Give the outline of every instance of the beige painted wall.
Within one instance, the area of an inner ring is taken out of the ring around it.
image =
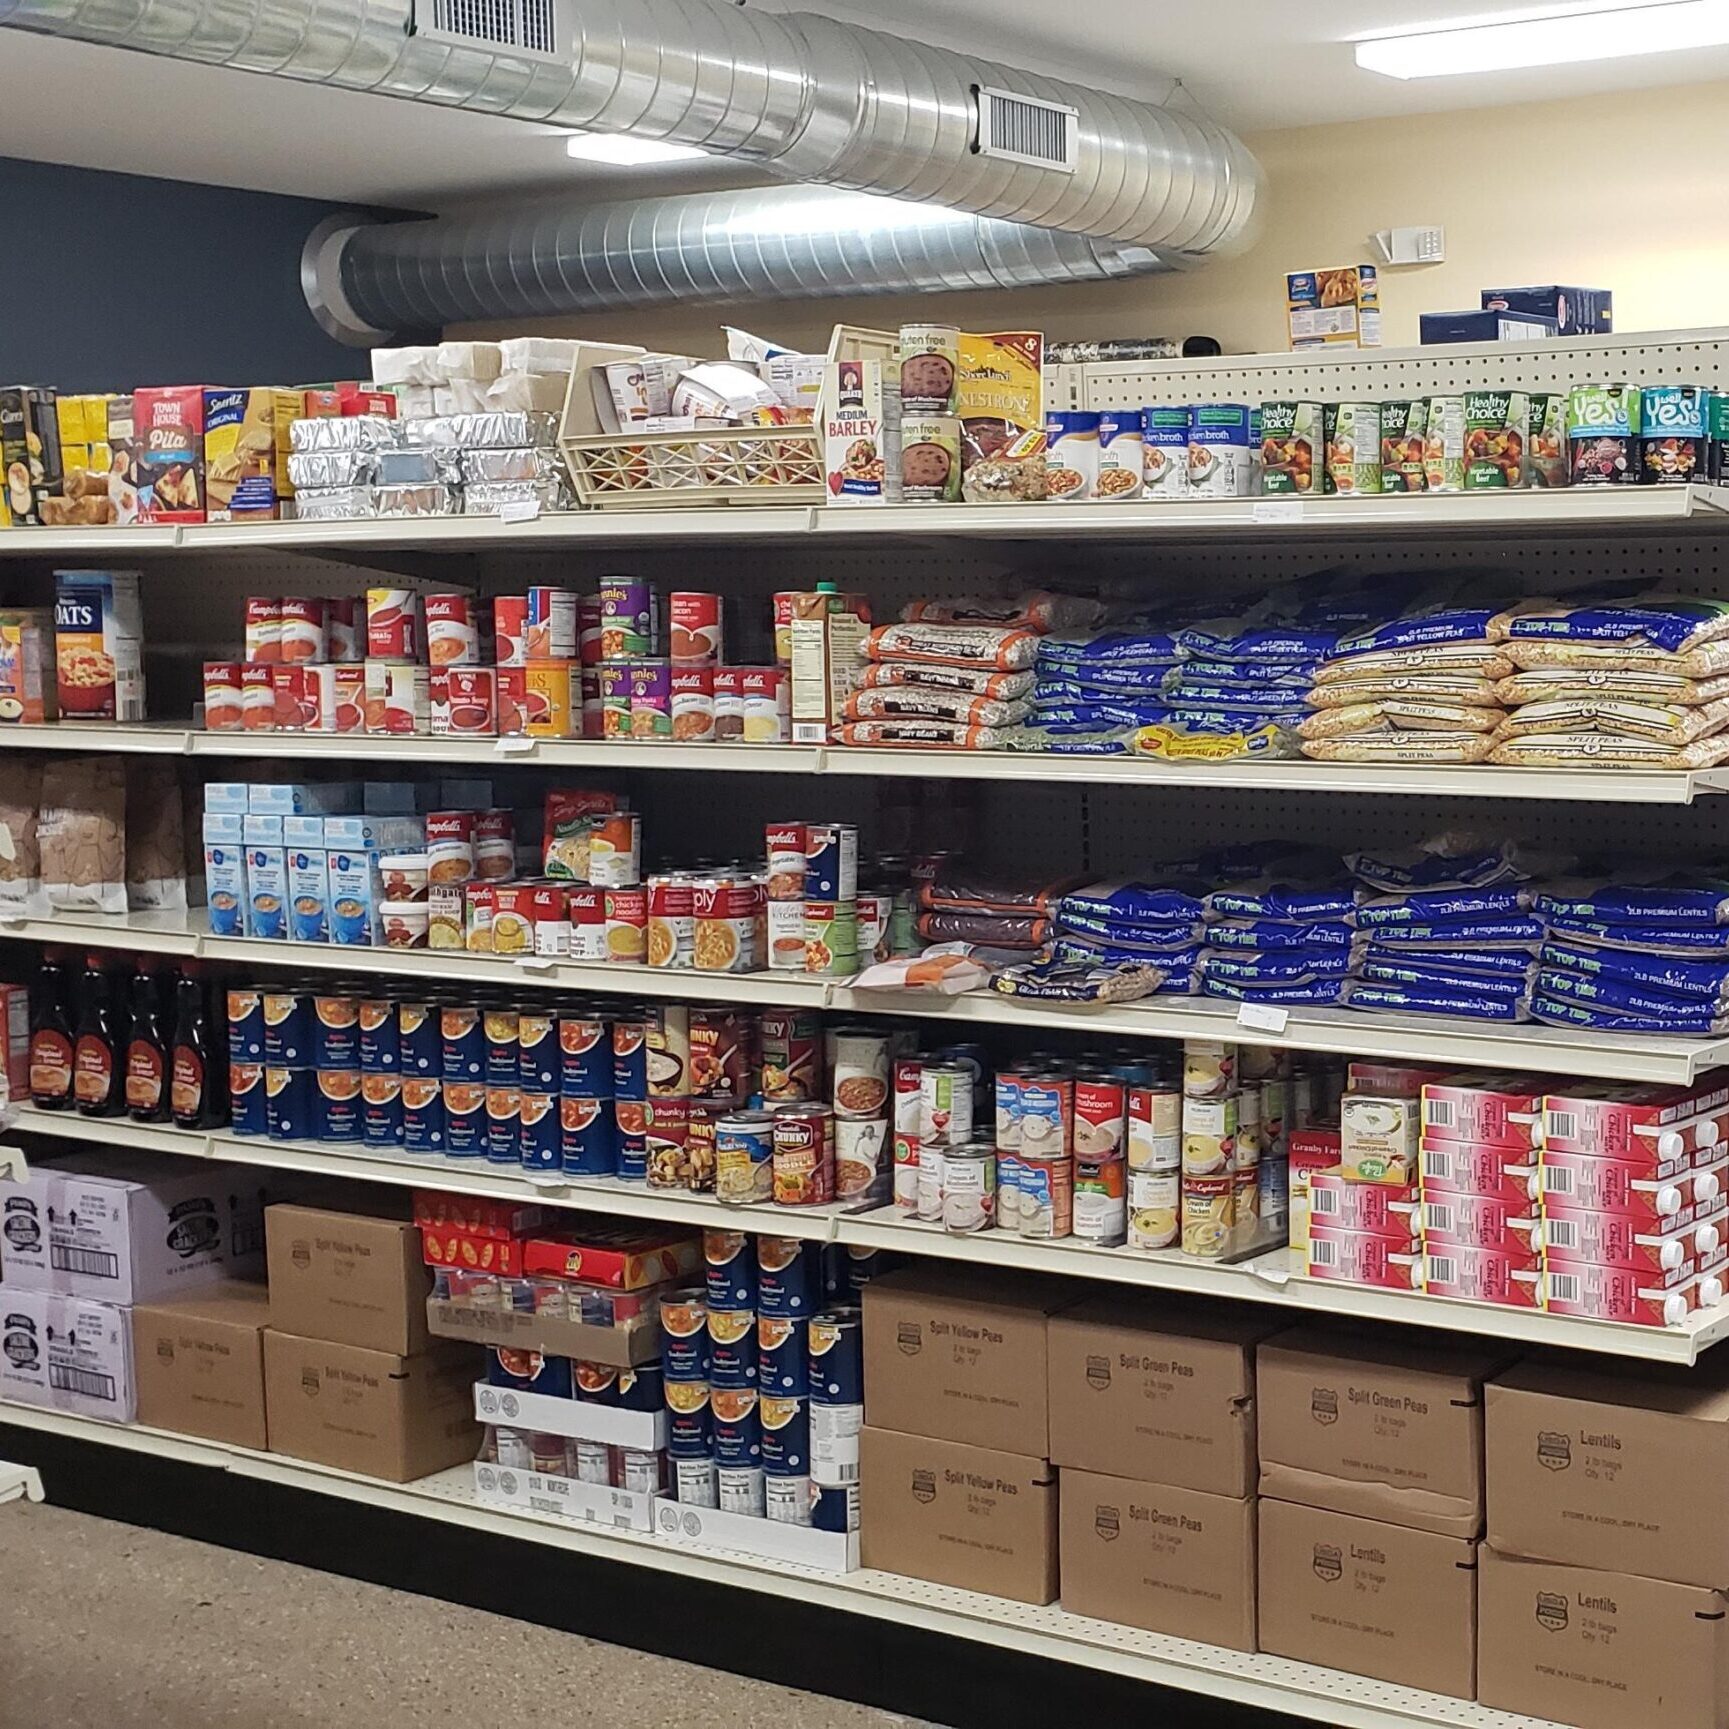
[[[890,327],[937,313],[968,328],[1042,328],[1053,338],[1212,334],[1233,352],[1284,348],[1283,274],[1289,270],[1354,262],[1369,255],[1366,236],[1375,229],[1439,222],[1448,230],[1445,265],[1383,272],[1382,297],[1388,346],[1416,344],[1419,312],[1475,307],[1479,288],[1555,281],[1612,288],[1620,332],[1729,324],[1729,233],[1721,170],[1729,158],[1729,85],[1722,82],[1543,104],[1272,132],[1248,139],[1269,174],[1269,220],[1252,250],[1188,274],[1046,291],[665,309],[499,327],[475,326],[451,334],[509,334],[536,330],[635,342],[679,352],[716,353],[723,318],[790,344],[821,346],[833,321]]]

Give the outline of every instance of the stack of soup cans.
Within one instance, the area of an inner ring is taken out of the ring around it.
[[[857,1529],[858,1438],[863,1409],[861,1312],[845,1299],[874,1269],[874,1254],[844,1254],[801,1239],[709,1230],[705,1235],[706,1283],[661,1297],[672,1488],[681,1502],[844,1533]]]
[[[786,822],[766,826],[767,879],[767,950],[770,969],[848,977],[890,952],[894,894],[859,887],[859,834],[855,826],[841,823]]]

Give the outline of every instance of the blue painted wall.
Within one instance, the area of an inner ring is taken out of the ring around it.
[[[306,235],[332,207],[311,200],[0,158],[0,212],[4,212],[8,292],[0,311],[0,383],[39,383],[70,391],[127,390],[144,383],[311,383],[366,374],[366,356],[329,339],[312,319],[299,288],[299,257]]]

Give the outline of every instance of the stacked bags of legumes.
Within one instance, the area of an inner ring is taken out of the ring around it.
[[[873,629],[861,650],[868,664],[846,700],[840,738],[844,745],[995,749],[1008,743],[1007,733],[1031,716],[1035,658],[1042,639],[1052,630],[1088,626],[1097,615],[1097,604],[1086,599],[1040,592],[1005,600],[917,601],[905,607],[901,621]]]
[[[1157,868],[1134,880],[1110,880],[1070,889],[1056,904],[1052,958],[1063,965],[1156,967],[1163,975],[1157,994],[1192,994],[1196,988],[1206,881],[1186,866]]]
[[[1703,769],[1729,760],[1729,602],[1654,596],[1623,603],[1600,603],[1524,611],[1512,620],[1503,648],[1514,669],[1495,688],[1509,711],[1487,760],[1505,766],[1635,766],[1665,769]]]
[[[1535,911],[1547,927],[1531,1006],[1534,1018],[1552,1024],[1617,1032],[1717,1035],[1729,1030],[1729,881],[1699,874],[1679,873],[1642,883],[1558,884],[1536,898]]]
[[[945,860],[933,879],[920,885],[917,895],[916,928],[919,935],[928,944],[966,943],[987,951],[983,958],[1021,956],[1043,951],[1055,932],[1053,917],[1064,891],[1074,886],[1073,878],[1053,882],[1007,881],[979,874],[959,858]]]
[[[1337,859],[1323,853],[1274,847],[1223,854],[1215,862],[1215,879],[1221,884],[1208,894],[1200,969],[1204,994],[1245,1002],[1323,1005],[1338,1002],[1355,953],[1354,911],[1361,892],[1342,873]]]
[[[1525,857],[1513,842],[1483,845],[1470,836],[1443,836],[1406,855],[1354,854],[1344,861],[1365,893],[1353,912],[1358,940],[1342,1001],[1351,1008],[1370,1012],[1435,1014],[1494,1021],[1527,1020],[1544,926],[1532,909],[1537,893],[1534,876],[1551,862]]]
[[[1345,635],[1318,668],[1306,701],[1314,711],[1300,724],[1303,754],[1319,760],[1376,763],[1477,763],[1489,758],[1505,715],[1499,685],[1515,668],[1506,646],[1513,613],[1494,607],[1452,606],[1421,611]]]
[[[1170,627],[1143,619],[1139,624],[1118,624],[1097,633],[1068,633],[1047,636],[1038,644],[1031,714],[1015,742],[1023,747],[1066,754],[1123,754],[1135,729],[1165,715],[1161,684],[1177,667],[1183,654]]]

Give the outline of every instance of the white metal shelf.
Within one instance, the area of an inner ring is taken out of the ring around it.
[[[793,972],[718,973],[618,963],[573,963],[526,956],[511,960],[450,950],[401,950],[215,937],[200,930],[206,911],[197,907],[186,913],[0,918],[0,938],[178,955],[270,967],[579,991],[613,996],[844,1010],[850,1013],[947,1023],[965,1022],[1144,1039],[1212,1038],[1272,1048],[1329,1052],[1367,1058],[1426,1060],[1467,1067],[1562,1073],[1665,1084],[1687,1084],[1706,1070],[1729,1062],[1729,1038],[1697,1039],[1649,1035],[1603,1036],[1586,1029],[1481,1023],[1440,1016],[1384,1017],[1341,1009],[1292,1007],[1282,1033],[1239,1023],[1237,1004],[1206,998],[1155,999],[1115,1006],[1034,1003],[988,990],[945,998],[931,993],[857,990],[849,982]]]
[[[552,551],[565,547],[601,550],[717,542],[758,543],[810,536],[836,543],[917,540],[1124,542],[1280,536],[1586,534],[1640,529],[1720,529],[1729,510],[1729,490],[1702,485],[1670,488],[1641,487],[1314,499],[1246,498],[1166,503],[828,507],[700,508],[550,515],[519,523],[468,517],[83,529],[16,528],[0,531],[0,555],[37,558],[159,551],[241,553]]]
[[[475,1500],[470,1469],[461,1467],[400,1486],[279,1456],[5,1402],[0,1405],[0,1423],[193,1465],[508,1538],[525,1541],[1001,1648],[1006,1630],[1015,1650],[1040,1657],[1348,1729],[1409,1729],[1416,1724],[1458,1729],[1554,1729],[1537,1719],[1276,1657],[1241,1653],[1068,1614],[1058,1606],[1034,1607],[870,1569],[834,1576],[792,1563],[725,1551],[700,1552],[666,1543],[656,1537],[489,1507]]]
[[[415,1186],[707,1228],[737,1229],[978,1265],[1236,1301],[1654,1362],[1688,1365],[1729,1332],[1729,1303],[1690,1317],[1682,1328],[1657,1329],[1310,1280],[1283,1247],[1233,1265],[1172,1252],[1097,1247],[1074,1239],[1042,1241],[994,1231],[959,1236],[912,1219],[891,1205],[872,1209],[725,1206],[713,1198],[607,1179],[557,1178],[545,1181],[480,1161],[393,1154],[357,1146],[288,1142],[38,1111],[26,1106],[11,1113],[12,1128],[46,1136],[401,1186]]]
[[[1729,790],[1729,768],[1697,771],[1358,765],[1301,761],[1167,764],[1141,759],[1066,757],[1040,753],[878,749],[756,744],[700,744],[512,738],[415,737],[381,739],[365,735],[210,732],[171,722],[119,724],[69,721],[52,724],[0,728],[0,747],[189,755],[211,758],[349,762],[382,746],[394,763],[713,772],[865,778],[940,779],[1146,787],[1504,799],[1522,801],[1686,805],[1707,794]]]

